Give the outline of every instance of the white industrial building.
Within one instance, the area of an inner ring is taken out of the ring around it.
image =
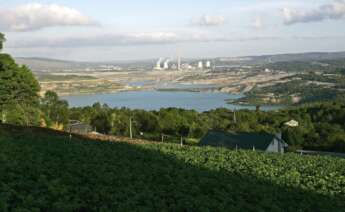
[[[204,62],[200,61],[198,63],[198,69],[203,69],[203,63]]]

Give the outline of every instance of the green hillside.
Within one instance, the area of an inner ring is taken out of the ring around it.
[[[156,143],[132,144],[122,142],[114,143],[102,142],[73,137],[71,143],[67,134],[40,128],[23,128],[0,124],[0,211],[71,211],[131,211],[135,210],[140,211],[343,211],[345,204],[345,160],[336,158],[304,156],[292,154],[280,155],[241,151],[237,152],[219,148],[182,147],[172,144],[160,144]]]

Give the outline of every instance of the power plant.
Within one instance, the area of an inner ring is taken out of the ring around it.
[[[203,60],[199,61],[191,62],[191,64],[187,63],[182,63],[182,60],[180,56],[178,56],[175,61],[170,58],[164,58],[166,59],[161,58],[157,61],[155,67],[152,69],[157,70],[175,70],[179,71],[188,70],[205,70],[205,71],[213,69],[212,68],[212,66],[211,61],[207,60],[208,61]]]

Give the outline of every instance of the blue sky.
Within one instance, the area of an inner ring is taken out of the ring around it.
[[[161,57],[175,57],[178,51],[183,57],[219,57],[268,54],[316,51],[345,51],[345,0],[310,0],[306,1],[289,0],[188,0],[161,1],[153,0],[96,0],[56,0],[44,1],[0,0],[0,31],[5,33],[8,40],[5,51],[17,56],[34,57],[49,57],[61,59],[102,61],[113,60],[142,59]]]

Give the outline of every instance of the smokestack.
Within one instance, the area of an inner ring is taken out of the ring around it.
[[[210,68],[211,67],[211,63],[212,62],[208,61],[206,63],[206,68]]]
[[[163,68],[165,69],[169,69],[169,61],[171,60],[167,59],[164,63],[164,67]]]
[[[160,59],[158,60],[154,69],[159,70],[161,70],[161,66],[162,58],[158,58]]]
[[[178,70],[181,70],[181,58],[182,57],[178,56],[177,67]]]
[[[203,69],[203,62],[201,61],[198,62],[198,67],[199,69]]]

